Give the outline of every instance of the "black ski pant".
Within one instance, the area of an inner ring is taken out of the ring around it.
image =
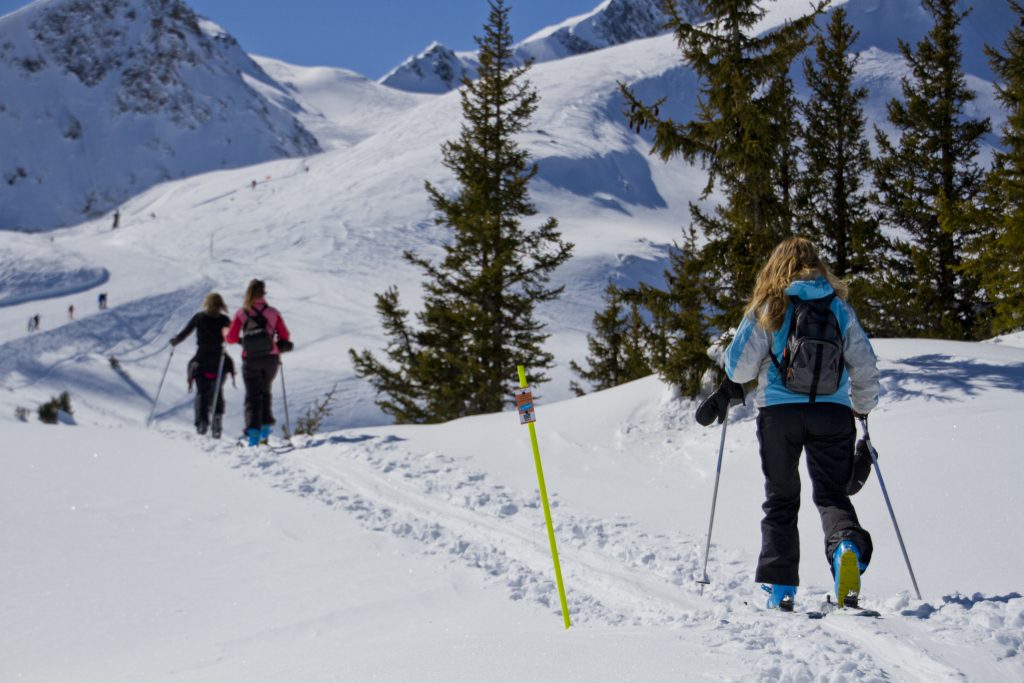
[[[209,378],[203,373],[198,373],[196,380],[197,395],[195,402],[195,423],[197,427],[201,425],[209,425],[211,417],[211,407],[213,403],[215,388],[217,381],[216,376]],[[223,379],[222,377],[216,404],[216,415],[223,415],[225,408],[223,393]]]
[[[242,374],[246,390],[245,409],[246,429],[259,429],[264,425],[269,425],[275,423],[272,411],[272,385],[277,373],[279,365],[279,359],[277,355],[267,355],[253,358],[244,358],[243,363]]]
[[[812,484],[813,500],[821,517],[826,561],[831,568],[832,554],[842,540],[852,540],[858,548],[862,565],[870,562],[872,551],[871,536],[860,525],[846,489],[852,471],[856,433],[853,416],[849,407],[832,403],[802,403],[771,406],[760,409],[757,424],[761,463],[765,479],[765,501],[763,505],[762,546],[755,577],[756,582],[799,586],[799,536],[797,523],[801,485],[798,467],[801,451],[806,452],[808,470]]]

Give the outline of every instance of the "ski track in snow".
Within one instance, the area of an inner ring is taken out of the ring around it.
[[[209,280],[201,280],[182,289],[164,294],[140,299],[109,309],[105,315],[86,316],[54,328],[0,344],[0,386],[7,385],[16,388],[43,380],[59,366],[74,363],[90,356],[115,356],[130,363],[139,359],[131,357],[142,351],[149,355],[162,351],[167,347],[161,346],[154,353],[150,348],[161,334],[170,337],[172,327],[200,300],[210,286]],[[25,384],[9,383],[11,375],[18,375]],[[67,375],[73,378],[75,373],[68,370]]]
[[[607,521],[578,514],[560,505],[556,494],[551,501],[570,614],[575,627],[668,627],[694,632],[706,647],[752,661],[754,681],[955,681],[1010,676],[1019,681],[1024,669],[1024,598],[1016,593],[1005,596],[946,596],[940,606],[910,600],[906,595],[864,603],[883,612],[883,619],[832,616],[812,621],[801,612],[788,616],[763,611],[759,596],[750,601],[749,567],[726,549],[715,548],[708,571],[719,578],[703,599],[697,596],[704,539],[647,534],[625,516]],[[177,438],[187,438],[212,456],[289,494],[312,498],[357,518],[368,530],[389,533],[417,544],[420,552],[483,570],[486,582],[504,589],[511,600],[526,600],[561,615],[539,495],[496,484],[465,462],[438,452],[410,453],[398,437],[339,434],[314,437],[287,453],[267,447],[248,449],[173,432]],[[991,654],[990,666],[977,662],[979,650]],[[814,596],[806,595],[801,608],[814,606]]]

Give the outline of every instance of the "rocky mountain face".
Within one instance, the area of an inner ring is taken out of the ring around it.
[[[125,199],[160,181],[221,168],[235,167],[283,157],[308,155],[320,151],[318,142],[293,115],[301,108],[245,53],[234,38],[178,0],[40,0],[0,20],[0,164],[0,229],[41,230],[74,223],[110,211]]]
[[[590,52],[635,40],[665,33],[668,18],[662,9],[660,0],[605,0],[591,12],[539,31],[518,44],[515,51],[517,58],[522,61],[529,59],[542,62]],[[441,93],[458,87],[463,74],[474,77],[477,63],[474,52],[455,52],[436,41],[418,55],[409,58],[382,78],[380,82],[391,87],[414,92]]]

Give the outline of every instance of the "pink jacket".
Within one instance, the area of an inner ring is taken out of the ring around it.
[[[265,299],[261,298],[254,301],[254,307],[259,309],[267,321],[269,330],[276,339],[271,354],[280,354],[276,341],[290,341],[290,334],[279,311],[265,303]],[[245,308],[240,308],[233,317],[232,321],[225,338],[226,342],[230,344],[239,343],[241,331],[244,324],[248,319],[249,315]],[[246,355],[243,350],[243,357]]]

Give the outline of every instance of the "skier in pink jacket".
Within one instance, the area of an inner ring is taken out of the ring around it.
[[[242,307],[235,313],[225,339],[228,344],[242,343],[242,375],[246,390],[245,405],[246,433],[249,445],[254,446],[261,442],[266,442],[275,422],[272,411],[272,384],[276,376],[280,362],[279,353],[291,350],[290,334],[279,311],[266,303],[266,284],[261,280],[253,279],[248,286]]]

